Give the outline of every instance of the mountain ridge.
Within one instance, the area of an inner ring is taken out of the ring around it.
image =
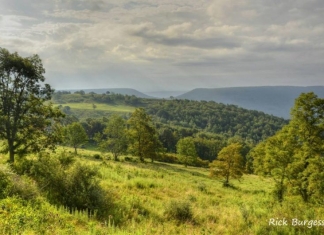
[[[302,92],[310,92],[312,91],[320,97],[324,99],[324,86],[308,86],[304,87],[298,86],[254,86],[252,87],[237,87],[215,88],[196,88],[188,92],[178,96],[175,98],[180,99],[214,101],[220,103],[236,105],[248,109],[261,111],[263,112],[288,119],[291,107],[294,105],[294,101]]]

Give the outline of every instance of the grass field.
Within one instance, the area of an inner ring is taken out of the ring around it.
[[[66,104],[62,104],[62,106],[68,106],[72,109],[85,110],[89,110],[96,111],[96,110],[101,111],[105,111],[116,112],[123,113],[121,112],[127,113],[132,112],[136,109],[135,108],[131,106],[121,105],[113,105],[98,103],[94,103],[96,106],[95,110],[94,108],[93,107],[93,103],[65,103]]]
[[[274,218],[291,220],[295,218],[302,220],[323,219],[324,212],[323,208],[305,204],[297,197],[289,197],[280,205],[272,196],[273,183],[270,179],[266,179],[253,175],[245,175],[241,181],[232,181],[234,187],[224,188],[221,182],[209,177],[208,169],[192,167],[185,168],[181,165],[157,162],[153,163],[148,162],[144,163],[138,162],[136,158],[129,156],[126,162],[123,156],[119,162],[108,160],[112,156],[92,150],[80,149],[77,159],[82,163],[89,165],[97,166],[100,173],[101,185],[110,192],[113,197],[115,208],[111,216],[102,221],[90,220],[82,212],[71,215],[62,208],[56,209],[46,204],[46,210],[40,208],[38,212],[32,212],[33,208],[28,205],[23,205],[16,202],[10,202],[24,207],[25,213],[30,214],[37,218],[33,213],[57,213],[57,217],[38,225],[37,219],[26,227],[31,232],[23,233],[18,229],[16,234],[38,234],[37,226],[44,229],[47,225],[52,228],[51,232],[45,232],[41,234],[169,234],[261,234],[324,234],[323,226],[315,226],[309,228],[305,226],[279,226],[269,225],[269,219]],[[15,216],[7,217],[0,210],[0,227],[9,223],[17,223],[13,225],[19,226],[19,220],[9,220]],[[73,153],[73,149],[65,147],[65,151]],[[100,155],[102,159],[95,159],[95,154]],[[59,148],[58,152],[63,151],[63,148]]]

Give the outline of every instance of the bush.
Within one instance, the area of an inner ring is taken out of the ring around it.
[[[94,158],[98,160],[102,159],[100,155],[101,154],[94,154],[93,157]]]
[[[63,167],[67,167],[71,165],[75,162],[75,155],[71,153],[66,153],[64,150],[58,157],[58,159],[60,163]]]
[[[180,163],[179,160],[175,154],[159,154],[156,159],[157,161],[169,163]]]
[[[61,205],[67,207],[72,212],[75,210],[82,211],[87,210],[90,216],[95,214],[99,217],[107,216],[112,207],[112,198],[109,192],[106,191],[100,186],[98,178],[98,169],[95,167],[87,166],[77,162],[66,164],[68,161],[60,161],[60,157],[51,156],[48,154],[40,154],[37,160],[34,159],[31,170],[31,175],[38,183],[44,194],[50,202],[56,205]],[[64,159],[70,159],[64,157]]]
[[[206,184],[205,184],[201,182],[200,182],[197,187],[198,187],[198,190],[202,192],[207,192],[207,188]]]
[[[10,179],[10,173],[8,167],[7,167],[4,165],[0,165],[0,199],[6,198],[7,197],[7,193],[8,187],[9,187],[11,182]]]
[[[202,160],[202,159],[198,157],[195,161],[194,164],[194,166],[199,167],[208,168],[210,163],[208,160]]]
[[[184,222],[184,221],[188,221],[192,220],[193,215],[190,203],[185,201],[176,201],[172,200],[166,207],[165,212],[167,219],[176,219],[176,220]]]
[[[25,176],[20,176],[13,172],[8,167],[4,165],[0,165],[0,198],[4,198],[10,196],[14,196],[19,197],[26,200],[31,200],[36,198],[39,194],[39,192],[37,186],[32,180]]]

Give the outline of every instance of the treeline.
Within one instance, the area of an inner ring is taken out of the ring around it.
[[[106,93],[102,94],[97,94],[94,92],[86,93],[82,90],[73,92],[67,91],[58,91],[53,94],[53,100],[57,103],[63,104],[66,103],[87,103],[91,102],[92,103],[94,102],[110,104],[123,104],[136,106],[142,104],[142,99],[137,97],[133,95],[124,95],[107,91]]]
[[[274,116],[265,114],[261,112],[243,109],[233,105],[226,105],[214,102],[181,100],[175,99],[171,100],[159,99],[147,99],[130,96],[111,93],[101,94],[89,93],[87,94],[83,91],[79,91],[72,94],[69,92],[56,92],[53,97],[54,102],[60,104],[65,114],[76,115],[68,106],[64,106],[65,103],[93,103],[95,102],[120,105],[120,104],[129,105],[136,107],[143,107],[152,117],[158,128],[168,128],[172,133],[176,130],[181,137],[192,136],[197,133],[206,132],[220,135],[226,139],[231,137],[238,136],[245,140],[257,143],[275,134],[283,126],[289,121]],[[88,112],[90,117],[95,112],[95,109]],[[168,146],[168,151],[172,150]]]
[[[134,130],[143,133],[142,140],[142,145],[146,145],[155,139],[156,143],[153,147],[157,150],[159,154],[153,154],[153,152],[148,152],[146,157],[157,160],[174,163],[180,162],[176,155],[179,152],[177,148],[179,142],[184,139],[191,138],[194,146],[196,155],[200,159],[206,161],[201,165],[208,166],[208,163],[216,159],[220,150],[229,144],[234,143],[241,143],[243,147],[242,152],[245,159],[248,152],[254,146],[253,142],[245,140],[239,136],[227,138],[223,135],[219,135],[206,132],[199,132],[193,129],[178,127],[172,127],[159,123],[155,123],[150,115],[142,108],[138,108],[131,114],[129,119],[116,114],[111,116],[100,119],[93,119],[89,118],[81,122],[76,118],[72,116],[67,116],[62,120],[64,140],[63,142],[76,149],[81,146],[87,143],[106,152],[113,152],[114,145],[116,144],[120,147],[124,146],[125,151],[121,152],[134,154],[130,146],[139,136],[134,136]],[[197,162],[192,162],[188,165],[197,165]],[[126,140],[124,142],[114,143],[122,140]],[[120,135],[123,131],[124,135]],[[147,134],[144,133],[146,130]]]

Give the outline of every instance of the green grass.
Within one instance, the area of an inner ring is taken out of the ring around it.
[[[241,181],[233,180],[234,188],[224,188],[221,182],[209,177],[208,169],[192,167],[185,167],[181,165],[157,162],[153,163],[147,162],[143,163],[136,161],[137,158],[129,156],[134,161],[125,161],[123,156],[119,162],[105,159],[111,155],[92,150],[78,149],[78,160],[88,165],[98,165],[101,176],[101,185],[114,195],[116,213],[102,221],[88,220],[82,213],[78,215],[70,215],[62,209],[53,212],[54,208],[49,207],[49,211],[59,214],[57,218],[50,222],[55,225],[52,234],[167,234],[298,234],[323,234],[323,227],[308,228],[304,226],[269,226],[269,218],[285,218],[289,220],[293,218],[304,219],[323,219],[324,211],[323,207],[317,207],[305,204],[297,197],[290,196],[281,205],[275,201],[272,195],[273,183],[270,179],[266,179],[253,175],[245,175]],[[189,206],[191,214],[182,221],[175,212]],[[36,219],[32,224],[36,229],[38,225],[43,229],[51,224],[45,221],[43,225],[37,222],[37,215],[30,215]],[[0,227],[10,220],[0,213],[1,217]],[[23,234],[37,234],[32,226],[26,227],[30,233]],[[95,159],[94,154],[100,154],[104,160]],[[64,146],[65,151],[73,153],[73,149]],[[37,213],[47,213],[41,207]],[[13,227],[20,221],[12,220]],[[60,147],[57,152],[64,151]],[[25,210],[31,209],[26,205]],[[64,221],[61,225],[59,220]]]
[[[108,111],[112,112],[127,113],[132,112],[136,109],[135,108],[131,106],[121,105],[113,105],[98,103],[94,103],[96,106],[95,110],[94,107],[93,109],[93,103],[64,103],[62,106],[68,106],[72,109],[85,110],[89,110],[96,111],[96,110],[101,111]]]

